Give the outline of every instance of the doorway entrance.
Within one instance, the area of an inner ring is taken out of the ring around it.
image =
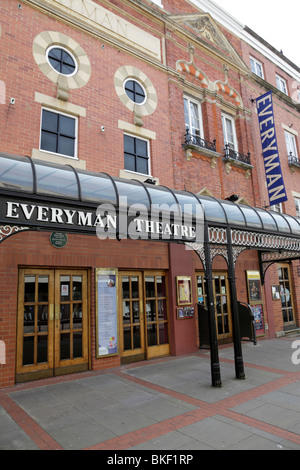
[[[230,297],[228,277],[226,272],[213,272],[214,305],[216,325],[217,337],[220,344],[232,342],[232,322],[230,301]],[[207,300],[206,281],[203,273],[198,273],[196,277],[197,287],[198,303],[207,306]]]
[[[278,274],[279,280],[280,296],[282,308],[283,319],[283,323],[285,327],[294,326],[295,322],[293,303],[293,298],[290,267],[289,264],[278,264]]]
[[[26,269],[20,269],[19,274],[18,301],[17,354],[16,382],[21,382],[82,371],[88,369],[88,308],[87,271],[83,270]]]
[[[165,273],[156,271],[147,273],[137,272],[119,272],[119,297],[120,325],[121,363],[127,363],[162,356],[170,354],[169,337],[169,329],[167,293],[167,278]]]

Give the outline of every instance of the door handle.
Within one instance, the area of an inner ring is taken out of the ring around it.
[[[60,305],[61,304],[57,303],[55,305],[55,320],[58,321],[60,320]]]
[[[54,317],[54,306],[51,302],[51,304],[49,304],[49,320],[52,321],[53,321]]]

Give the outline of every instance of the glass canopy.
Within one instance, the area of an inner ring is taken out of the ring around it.
[[[197,216],[203,214],[208,224],[237,227],[252,230],[260,230],[270,232],[278,232],[282,234],[300,236],[300,219],[289,215],[278,213],[218,199],[206,196],[198,196],[190,192],[172,190],[163,186],[158,186],[138,181],[113,177],[105,173],[97,173],[76,169],[69,165],[63,165],[53,164],[26,157],[0,153],[0,192],[21,195],[30,194],[38,198],[42,196],[54,198],[66,199],[70,202],[77,201],[90,205],[109,203],[117,207],[129,207],[133,204],[141,204],[149,210],[154,207],[158,210],[169,211],[177,215],[183,214]]]

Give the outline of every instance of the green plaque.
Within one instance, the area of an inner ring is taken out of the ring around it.
[[[54,248],[61,248],[65,247],[68,241],[67,234],[62,232],[52,232],[50,236],[50,242]]]

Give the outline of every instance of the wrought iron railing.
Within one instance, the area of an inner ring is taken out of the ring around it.
[[[216,139],[212,142],[204,139],[197,135],[194,135],[189,133],[189,129],[186,130],[185,139],[185,145],[192,145],[200,148],[204,148],[211,151],[216,152]]]
[[[289,166],[294,166],[292,165],[300,167],[300,159],[294,155],[293,154],[291,151],[288,156],[288,162]]]
[[[230,148],[229,144],[226,144],[225,147],[225,153],[224,158],[227,159],[232,159],[237,161],[238,162],[244,163],[250,165],[251,165],[250,153],[249,151],[246,155],[239,152],[231,148]]]

